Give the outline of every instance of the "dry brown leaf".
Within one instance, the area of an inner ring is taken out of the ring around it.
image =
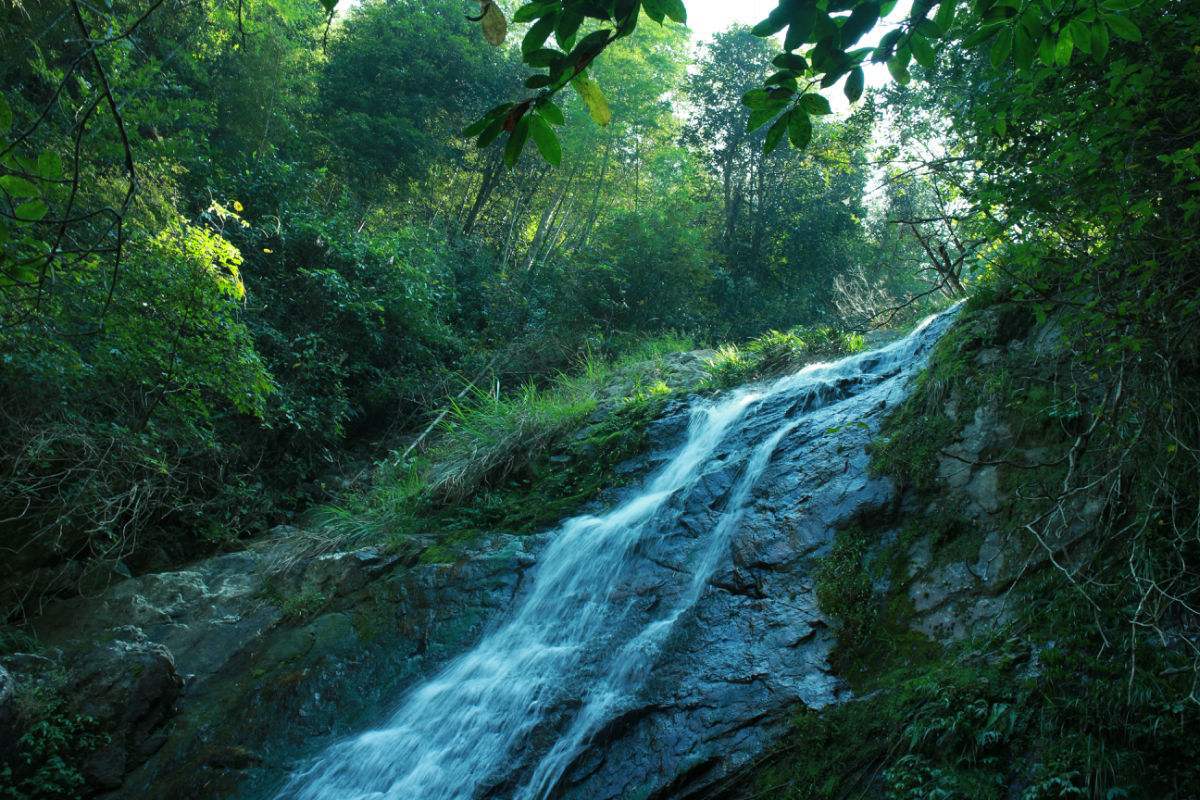
[[[481,22],[485,38],[492,46],[499,46],[504,42],[507,34],[508,24],[504,15],[493,0],[480,0],[481,8]]]

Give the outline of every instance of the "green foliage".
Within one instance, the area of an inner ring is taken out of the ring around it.
[[[445,0],[372,1],[357,6],[331,42],[328,66],[320,77],[315,111],[342,171],[361,193],[376,198],[387,192],[390,181],[400,185],[421,178],[433,164],[462,158],[452,137],[468,120],[492,104],[491,97],[513,91],[519,84],[514,61],[505,53],[480,46],[469,23],[463,18],[461,4]],[[544,129],[536,133],[546,141]]]
[[[95,719],[72,711],[56,688],[48,684],[25,692],[16,705],[22,716],[22,733],[11,752],[0,754],[0,798],[7,800],[66,800],[79,797],[85,791],[86,782],[81,770],[84,761],[107,744],[108,737],[99,730]]]
[[[864,564],[867,543],[861,530],[849,529],[838,533],[830,551],[820,559],[814,578],[814,592],[821,609],[837,621],[839,646],[853,648],[859,645],[875,622],[877,613],[872,582]]]

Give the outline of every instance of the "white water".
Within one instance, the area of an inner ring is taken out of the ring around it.
[[[893,389],[920,364],[920,355],[945,327],[931,318],[908,337],[881,349],[828,364],[817,364],[764,386],[746,388],[693,410],[685,444],[643,489],[606,514],[569,519],[553,536],[532,575],[532,586],[505,622],[436,676],[410,693],[379,728],[334,744],[288,781],[278,800],[468,800],[506,780],[518,782],[500,794],[518,800],[546,799],[599,729],[616,715],[643,685],[673,628],[695,605],[726,556],[753,489],[781,441],[820,409],[846,403],[878,403],[882,383]],[[634,604],[623,591],[637,566],[636,545],[672,531],[682,505],[720,445],[735,436],[746,437],[744,461],[716,523],[698,541],[689,565],[691,579],[666,608],[629,630]],[[756,411],[772,403],[805,399],[806,412],[782,417],[774,429],[751,431]],[[534,734],[562,722],[553,744],[539,755]],[[586,696],[568,698],[572,677],[587,667]],[[849,380],[865,387],[849,396],[831,389]]]

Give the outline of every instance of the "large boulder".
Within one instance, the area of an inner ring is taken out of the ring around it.
[[[81,653],[71,666],[66,691],[73,700],[78,712],[95,720],[107,739],[106,743],[86,760],[81,770],[90,787],[115,790],[123,783],[126,774],[142,764],[162,746],[167,736],[165,724],[173,715],[183,682],[176,670],[172,655],[164,646],[145,640],[135,628],[117,633],[130,635]]]

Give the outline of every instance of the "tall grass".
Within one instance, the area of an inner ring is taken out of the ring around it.
[[[412,459],[386,461],[377,466],[371,489],[338,505],[321,508],[312,515],[311,547],[305,548],[313,554],[391,535],[416,531],[439,509],[476,503],[491,489],[545,457],[568,436],[583,427],[604,402],[631,404],[671,391],[657,375],[666,355],[694,349],[693,340],[673,334],[637,343],[611,359],[590,351],[581,356],[574,371],[555,374],[544,386],[529,382],[509,392],[472,391],[464,398],[452,402],[429,447]],[[605,402],[605,390],[620,380],[633,388],[629,395]]]

